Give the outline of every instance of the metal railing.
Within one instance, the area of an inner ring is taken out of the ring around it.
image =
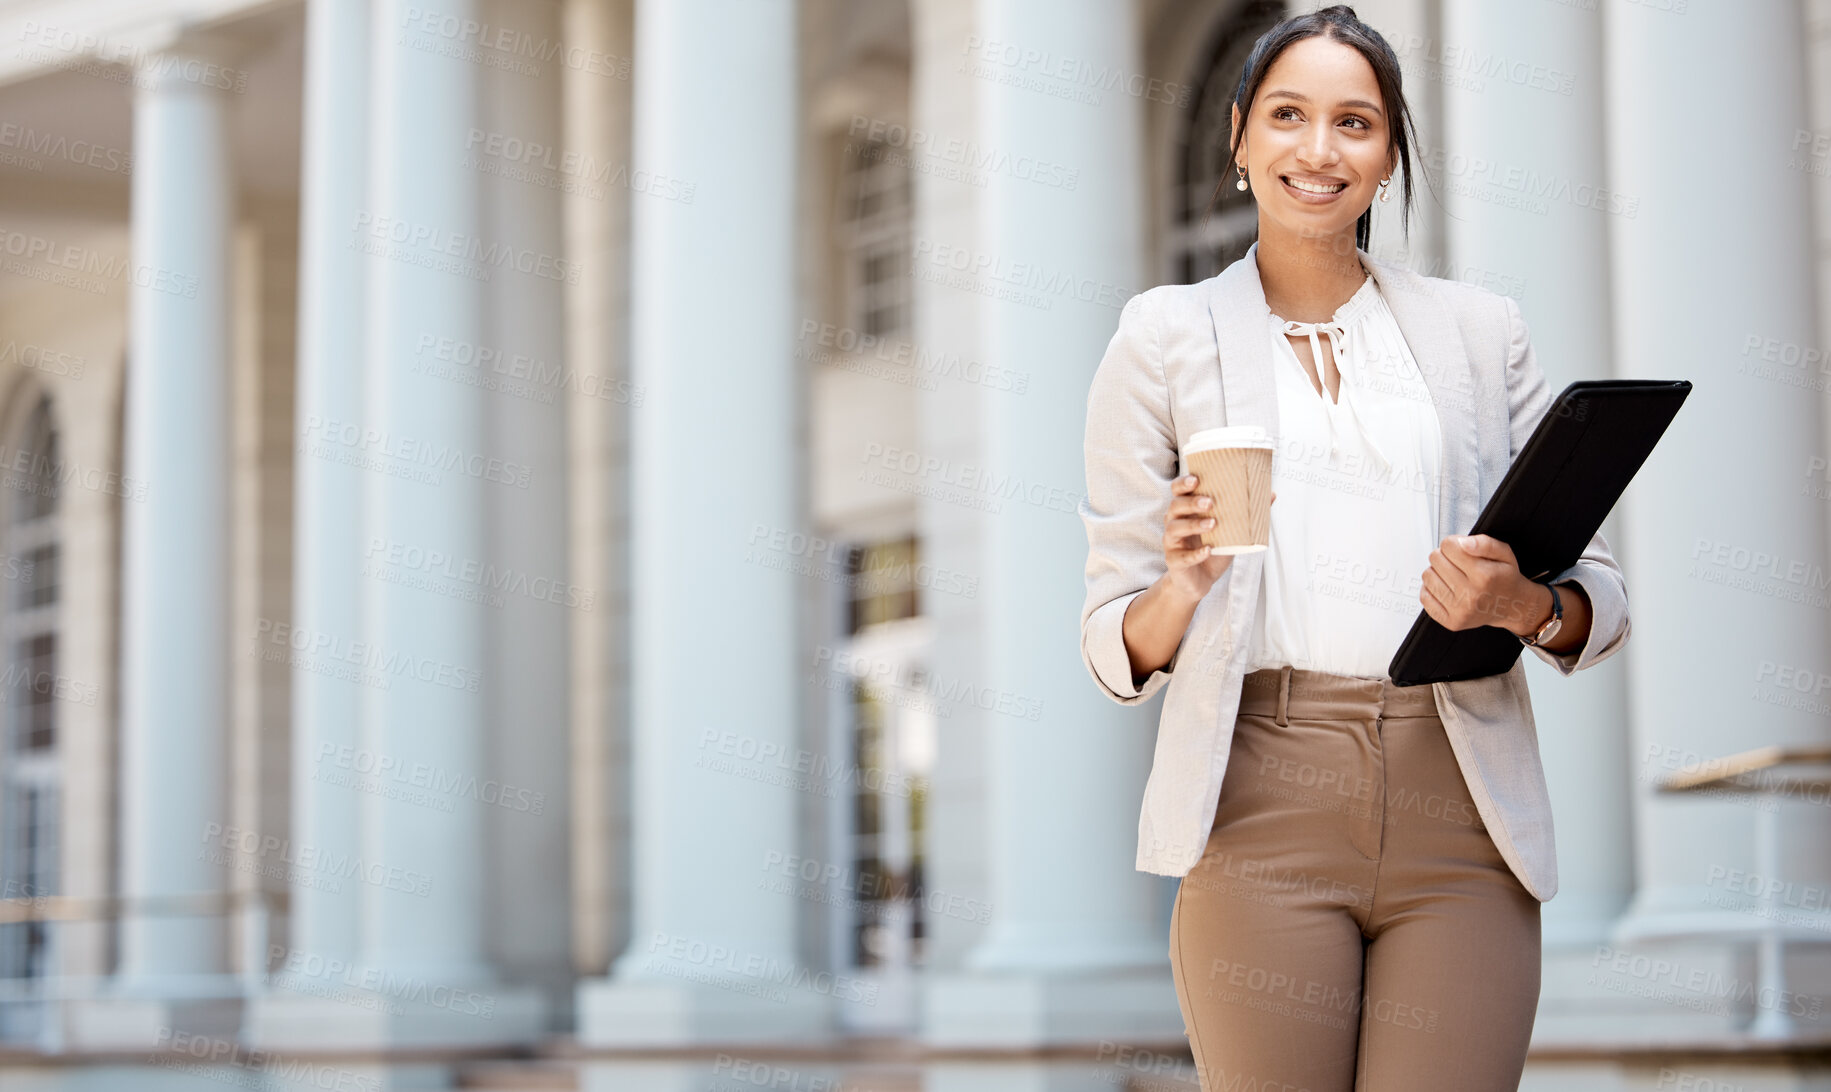
[[[37,922],[48,924],[44,965],[53,970],[47,974],[0,978],[0,1046],[26,1047],[49,1053],[61,1052],[65,1041],[62,1008],[66,1003],[105,997],[114,977],[111,973],[63,974],[64,927],[78,925],[109,927],[131,918],[220,918],[230,928],[238,957],[231,961],[242,991],[251,995],[265,989],[272,920],[289,912],[287,892],[255,890],[147,896],[107,895],[36,895],[0,899],[0,928]]]

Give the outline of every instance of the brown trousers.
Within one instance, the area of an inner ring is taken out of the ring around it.
[[[1540,906],[1502,860],[1476,810],[1437,713],[1431,689],[1286,667],[1247,675],[1216,817],[1203,857],[1181,883],[1172,915],[1170,952],[1176,987],[1202,1088],[1290,1092],[1514,1092],[1520,1081],[1540,988]]]

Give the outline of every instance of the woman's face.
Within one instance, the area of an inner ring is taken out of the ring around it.
[[[1324,37],[1309,37],[1291,45],[1273,62],[1253,102],[1236,162],[1244,166],[1258,206],[1262,229],[1274,225],[1305,238],[1336,237],[1345,231],[1351,239],[1355,223],[1374,198],[1381,179],[1389,175],[1395,163],[1389,151],[1390,129],[1375,73],[1366,58],[1352,46]],[[1241,121],[1237,104],[1232,117],[1236,130]]]

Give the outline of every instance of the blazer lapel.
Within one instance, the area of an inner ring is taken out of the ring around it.
[[[1217,360],[1222,386],[1223,426],[1259,425],[1274,437],[1278,437],[1278,410],[1268,327],[1270,315],[1257,269],[1255,241],[1242,259],[1233,263],[1215,277],[1208,301],[1215,337]]]

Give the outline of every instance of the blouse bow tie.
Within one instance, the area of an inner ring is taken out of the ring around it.
[[[1283,327],[1285,335],[1307,335],[1318,371],[1318,380],[1322,379],[1320,364],[1322,357],[1319,334],[1328,335],[1339,378],[1339,404],[1328,399],[1325,381],[1323,397],[1330,433],[1330,460],[1334,460],[1339,454],[1338,414],[1345,414],[1352,418],[1355,428],[1383,471],[1391,466],[1390,462],[1374,440],[1355,408],[1350,392],[1361,378],[1353,374],[1344,342],[1348,332],[1343,324],[1335,322],[1307,323],[1286,320]]]

